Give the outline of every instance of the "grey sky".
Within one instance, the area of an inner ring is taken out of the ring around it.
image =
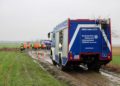
[[[54,26],[55,26],[66,19],[69,18],[75,19],[80,18],[88,18],[92,19],[100,17],[103,18],[109,18],[110,16],[112,23],[112,30],[117,32],[116,33],[116,34],[120,35],[120,22],[119,24],[120,16],[120,0],[0,0],[0,40],[7,40],[11,41],[24,40],[34,40],[47,38],[47,33],[52,30]]]

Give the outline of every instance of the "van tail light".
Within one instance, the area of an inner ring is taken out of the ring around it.
[[[108,56],[108,60],[111,60],[111,58],[112,57]]]
[[[108,56],[108,60],[111,60],[111,57],[109,53]]]
[[[70,60],[72,60],[73,56],[72,58],[72,53],[70,53]]]

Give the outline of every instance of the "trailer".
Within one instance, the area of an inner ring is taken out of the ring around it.
[[[51,52],[50,56],[54,65],[59,65],[59,67],[63,70],[64,70],[69,67],[81,65],[87,65],[88,69],[91,70],[96,70],[98,71],[101,67],[101,65],[105,65],[111,61],[112,59],[112,51],[111,34],[111,26],[110,19],[96,19],[92,20],[88,19],[78,19],[74,20],[68,19],[66,20],[55,27],[52,32],[51,31],[48,35],[52,41],[51,49],[50,53]]]
[[[42,49],[47,49],[48,51],[51,47],[51,42],[53,41],[49,40],[41,40],[40,43],[42,46],[41,45]]]

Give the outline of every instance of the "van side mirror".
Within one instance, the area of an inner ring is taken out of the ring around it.
[[[48,34],[48,38],[50,38],[50,31]]]

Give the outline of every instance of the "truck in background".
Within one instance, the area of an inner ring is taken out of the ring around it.
[[[49,49],[51,49],[51,45],[52,41],[50,40],[41,40],[40,42],[42,50],[43,49],[51,50]]]
[[[39,49],[41,48],[41,45],[39,41],[35,41],[37,42],[33,42],[32,47],[32,49],[36,49],[34,50]]]

